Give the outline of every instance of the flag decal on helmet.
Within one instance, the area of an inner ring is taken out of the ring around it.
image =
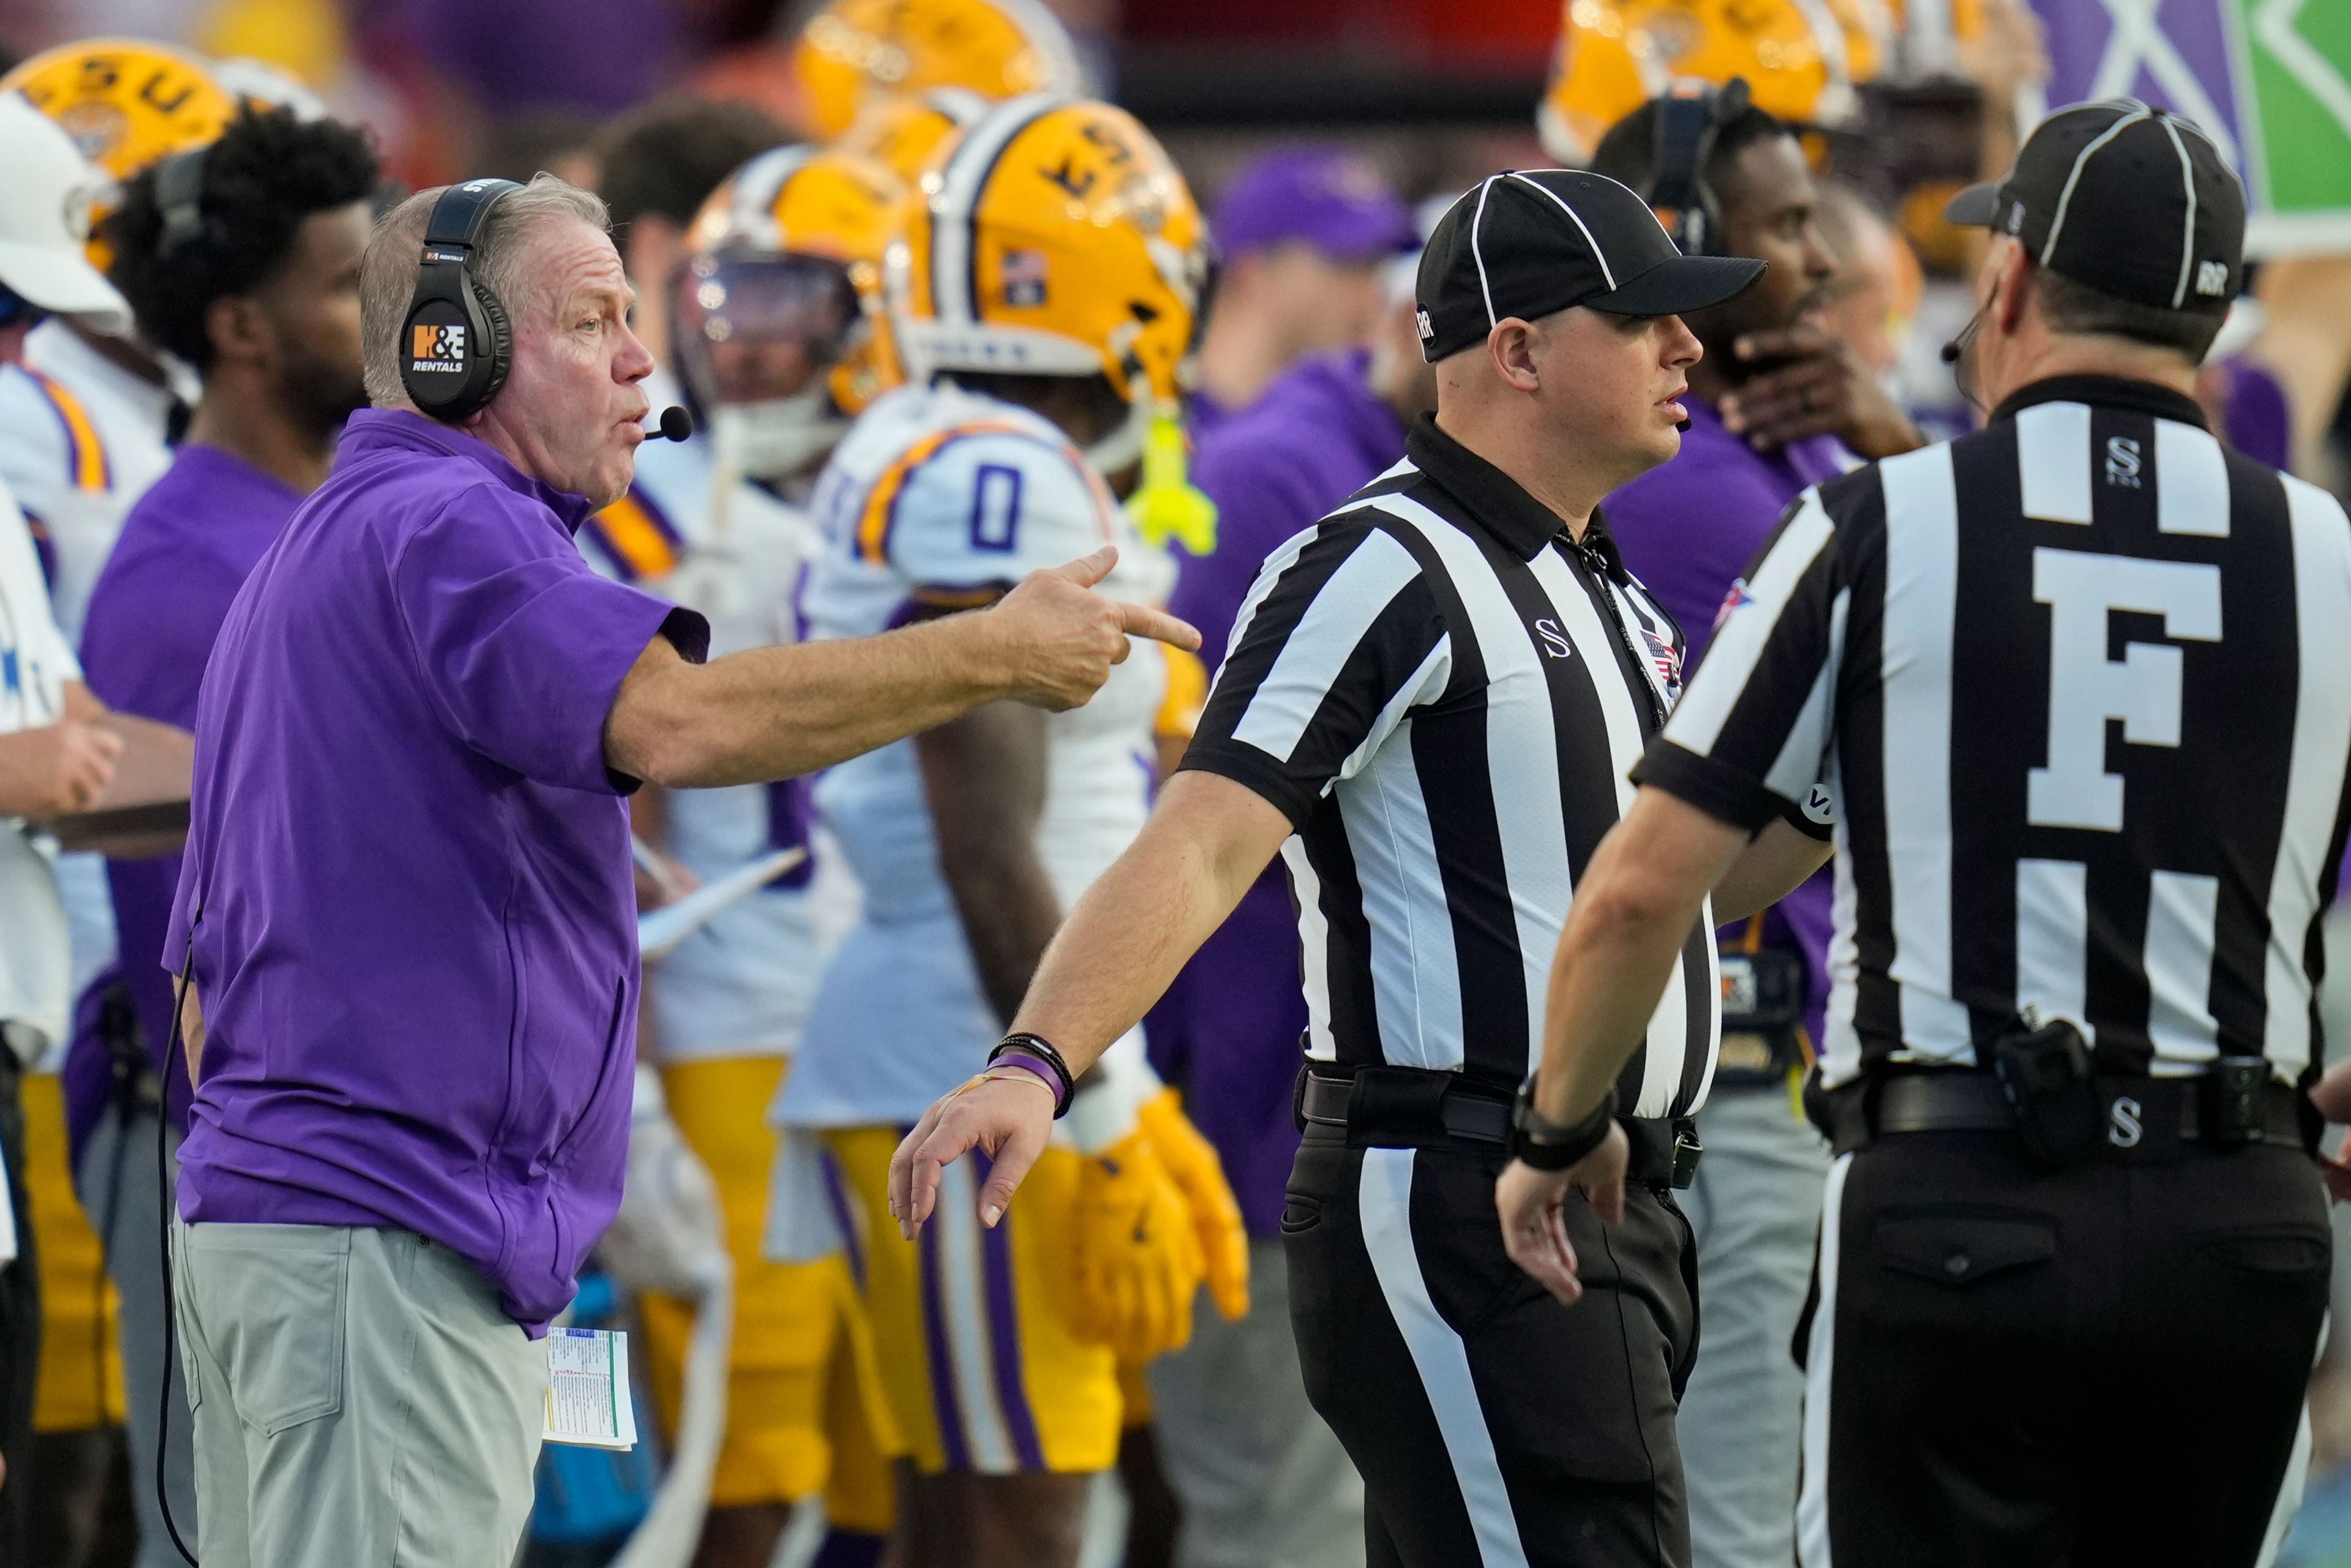
[[[1004,305],[1011,308],[1034,308],[1043,307],[1047,300],[1047,257],[1041,250],[1011,247],[1004,252],[1001,263],[1001,287]]]

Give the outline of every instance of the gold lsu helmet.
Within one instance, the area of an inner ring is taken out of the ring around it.
[[[1186,479],[1180,408],[1209,268],[1205,224],[1182,175],[1155,140],[1126,111],[1100,101],[1038,94],[999,104],[934,155],[883,269],[892,320],[909,380],[925,382],[939,371],[1103,378],[1129,402],[1129,419],[1085,453],[1096,471],[1111,476],[1142,461],[1142,486],[1127,505],[1147,538],[1182,538],[1203,552],[1213,547],[1214,507]]]
[[[1850,120],[1858,107],[1852,85],[1873,72],[1882,49],[1871,21],[1883,14],[1876,0],[1566,0],[1550,83],[1538,111],[1538,127],[1547,153],[1565,163],[1583,163],[1608,129],[1679,78],[1698,78],[1720,85],[1738,76],[1748,80],[1755,105],[1791,124],[1835,126]]]
[[[978,93],[962,88],[938,88],[914,94],[893,95],[872,102],[844,134],[831,144],[838,150],[868,157],[883,164],[910,184],[916,181],[937,146],[985,115],[993,101]]]
[[[1205,223],[1181,174],[1152,135],[1123,110],[1101,101],[1040,94],[999,104],[933,157],[884,268],[887,292],[909,375],[921,380],[940,370],[1067,376],[1103,375],[1131,402],[1173,407],[1180,396],[1207,269]]]
[[[83,154],[118,181],[124,181],[172,153],[214,141],[236,115],[238,100],[215,80],[204,60],[174,48],[141,40],[109,38],[77,42],[34,55],[0,78],[0,90],[16,90],[68,133]]]
[[[796,474],[836,442],[850,419],[901,379],[882,309],[883,261],[908,200],[908,188],[892,171],[873,160],[841,151],[798,145],[770,149],[741,166],[711,194],[687,230],[688,253],[679,280],[677,345],[681,371],[703,409],[737,425],[746,469],[764,478]],[[791,396],[758,398],[730,385],[716,361],[719,344],[790,343],[824,373]]]
[[[1067,33],[1041,0],[829,0],[805,26],[791,58],[812,137],[828,141],[843,134],[876,98],[959,87],[993,102],[1040,91],[1074,92],[1081,76]]]

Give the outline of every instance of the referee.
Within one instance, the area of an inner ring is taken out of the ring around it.
[[[1367,1553],[1373,1565],[1686,1564],[1688,1527],[1672,1418],[1697,1343],[1694,1248],[1669,1190],[1696,1163],[1687,1119],[1706,1095],[1719,1036],[1712,918],[1695,901],[1678,922],[1665,998],[1633,1025],[1620,1092],[1634,1191],[1600,1218],[1578,1205],[1566,1224],[1593,1261],[1583,1279],[1599,1303],[1570,1311],[1510,1262],[1491,1197],[1512,1141],[1512,1106],[1542,1035],[1546,966],[1579,875],[1632,792],[1624,779],[1678,695],[1681,633],[1622,567],[1594,506],[1606,491],[1675,455],[1695,341],[1677,314],[1721,302],[1761,273],[1757,260],[1682,257],[1636,194],[1598,175],[1553,171],[1492,176],[1453,205],[1430,239],[1418,276],[1419,334],[1438,379],[1438,411],[1410,431],[1406,459],[1272,555],[1256,580],[1197,736],[1143,836],[1082,899],[1047,953],[992,1075],[934,1106],[898,1153],[893,1204],[909,1226],[929,1214],[940,1166],[978,1143],[998,1158],[980,1201],[991,1223],[1044,1142],[1066,1081],[1140,1016],[1280,848],[1300,912],[1309,1019],[1299,1111],[1306,1131],[1281,1217],[1307,1392],[1365,1478]],[[1733,916],[1771,902],[1822,862],[1825,844],[1776,824],[1717,893]]]
[[[1687,698],[1638,770],[1645,789],[1585,880],[1560,952],[1537,1103],[1571,1124],[1607,1100],[1625,1031],[1677,964],[1688,914],[1755,825],[1824,774],[1842,789],[1836,972],[1814,1113],[1834,1143],[1811,1326],[1799,1541],[1806,1567],[2268,1563],[2297,1500],[2309,1443],[2302,1402],[2327,1303],[2330,1233],[2297,1088],[2314,1075],[2318,925],[2341,852],[2351,707],[2351,528],[2333,498],[2221,445],[2189,392],[2240,280],[2244,193],[2195,126],[2132,102],[2067,109],[2034,131],[2004,183],[1962,193],[1950,216],[1993,229],[1963,367],[1998,405],[1981,432],[1855,472],[1801,497],[1740,589]],[[1502,1185],[1513,1247],[1564,1287],[1541,1215],[1559,1178],[1513,1166]],[[1604,1186],[1604,1156],[1573,1174]]]

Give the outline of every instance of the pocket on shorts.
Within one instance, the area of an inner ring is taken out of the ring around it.
[[[2332,1260],[2330,1234],[2292,1226],[2211,1233],[2197,1240],[2197,1250],[2207,1259],[2251,1280],[2284,1284],[2305,1282],[2330,1276]]]
[[[346,1309],[351,1232],[344,1228],[290,1226],[197,1226],[193,1249],[201,1253],[194,1305],[214,1360],[220,1365],[239,1416],[249,1427],[269,1437],[339,1412],[342,1396]]]

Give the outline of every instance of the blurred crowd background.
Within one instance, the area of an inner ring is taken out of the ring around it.
[[[1930,434],[1955,434],[1974,417],[1940,352],[1971,313],[1968,242],[1939,215],[1953,189],[2004,166],[2019,133],[2049,107],[2098,96],[2138,96],[2198,120],[2238,163],[2254,196],[2252,282],[2207,370],[2205,394],[2217,423],[2248,451],[2351,497],[2351,4],[2329,0],[1032,0],[1055,11],[1075,42],[1089,89],[1127,107],[1162,140],[1210,213],[1237,178],[1303,145],[1345,152],[1353,176],[1434,212],[1489,172],[1577,159],[1612,121],[1680,74],[1747,75],[1762,107],[1813,126],[1805,145],[1832,192],[1823,218],[1842,271],[1823,316]],[[276,73],[373,134],[390,174],[411,185],[547,170],[595,186],[608,149],[681,97],[742,101],[810,141],[839,135],[849,114],[810,57],[810,0],[0,0],[0,68],[57,44],[102,34],[158,39]],[[1205,328],[1204,390],[1230,410],[1303,354],[1367,343],[1387,316],[1390,255],[1332,255],[1265,216],[1263,201],[1240,204],[1272,238],[1226,250],[1226,287]],[[2310,1500],[2283,1562],[2351,1564],[2351,1356],[2338,1350],[2321,1367],[2313,1394],[2317,1457]],[[652,1447],[550,1502],[535,1553],[547,1563],[601,1561],[639,1511],[656,1459]],[[60,1441],[105,1444],[120,1418],[119,1394],[45,1399],[45,1423]],[[109,1526],[51,1546],[43,1563],[100,1564],[129,1561]],[[2350,946],[2329,997],[2333,1039],[2351,1040]],[[106,1481],[115,1499],[85,1518],[129,1523],[120,1462]],[[581,1312],[625,1311],[590,1282]],[[1118,1530],[1105,1524],[1101,1562],[1116,1562]]]

